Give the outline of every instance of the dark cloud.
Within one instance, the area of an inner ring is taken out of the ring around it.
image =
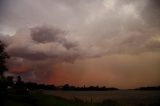
[[[146,23],[150,24],[148,25],[155,28],[156,27],[158,27],[159,30],[160,24],[160,19],[159,21],[160,17],[160,1],[158,0],[149,0],[145,8],[143,9],[142,13],[144,20],[145,18]]]
[[[6,3],[9,1],[5,0],[0,0],[0,22],[1,22],[4,14],[3,14],[5,9]]]
[[[46,78],[46,75],[50,75],[49,73],[53,71],[54,71],[54,66],[58,63],[68,62],[70,63],[74,61],[79,58],[80,58],[80,55],[78,51],[78,45],[75,43],[66,38],[67,34],[62,32],[64,31],[54,27],[49,27],[43,26],[41,27],[36,27],[34,28],[21,30],[17,32],[14,36],[5,36],[1,34],[0,38],[3,42],[7,44],[6,52],[7,51],[11,57],[11,58],[9,62],[9,68],[11,72],[18,73],[34,73],[33,77],[36,77],[35,80],[42,79],[42,80]]]
[[[0,0],[0,11],[2,11],[3,7],[5,3],[4,4],[5,0]]]
[[[68,57],[73,57],[74,59],[75,54],[76,53],[74,53],[77,47],[76,46],[77,44],[72,42],[65,38],[66,36],[64,32],[59,29],[56,29],[51,27],[47,27],[43,26],[44,27],[39,27],[31,28],[30,30],[26,31],[17,32],[14,36],[9,37],[10,41],[9,46],[8,44],[7,50],[10,54],[12,56],[16,57],[20,57],[28,59],[37,60],[42,60],[47,59],[54,58],[54,60],[63,60],[70,61]],[[76,55],[78,55],[77,53]]]
[[[42,26],[44,27],[39,27],[33,28],[31,29],[31,33],[32,39],[40,43],[53,42],[62,42],[63,44],[63,40],[64,41],[66,40],[61,38],[63,37],[60,37],[65,35],[65,33],[63,31],[55,28],[52,29],[48,27],[46,27]]]
[[[52,28],[43,26],[41,27],[39,27],[31,28],[31,35],[32,39],[38,42],[39,43],[55,42],[60,43],[68,49],[72,48],[72,47],[76,46],[76,44],[70,41],[69,43],[65,37],[65,35],[68,33],[64,31],[56,28]]]
[[[27,79],[33,79],[37,81],[46,79],[44,78],[51,75],[49,74],[55,71],[55,65],[59,63],[67,62],[71,63],[78,59],[99,58],[108,55],[128,55],[131,57],[135,57],[132,55],[141,55],[136,58],[140,58],[142,54],[153,52],[153,54],[158,54],[160,49],[160,11],[160,0],[77,0],[33,0],[2,0],[0,3],[0,13],[1,11],[0,20],[0,32],[4,34],[0,34],[0,39],[7,45],[7,49],[8,53],[12,56],[10,63],[10,68],[12,72],[20,73]],[[115,69],[118,70],[122,70],[125,68],[121,67],[121,69]],[[125,70],[129,70],[128,66]],[[48,25],[46,26],[39,26],[41,25]],[[124,58],[119,60],[123,61]],[[113,68],[115,65],[113,62]],[[133,62],[132,64],[137,62]],[[122,65],[118,63],[120,66]]]

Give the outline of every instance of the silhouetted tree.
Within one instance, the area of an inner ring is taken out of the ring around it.
[[[13,87],[14,83],[13,78],[15,77],[11,76],[9,76],[5,79],[7,79],[7,86],[9,87]]]
[[[69,90],[70,87],[69,84],[66,84],[63,86],[63,90]]]
[[[5,102],[6,94],[7,96],[6,92],[7,86],[7,80],[6,79],[3,75],[4,72],[7,71],[6,62],[8,61],[6,61],[9,57],[7,53],[5,51],[5,46],[0,40],[0,97],[2,101],[0,105],[3,106]]]
[[[19,88],[23,88],[24,87],[24,83],[19,75],[18,77],[17,75],[16,87]]]
[[[0,77],[2,77],[4,72],[7,71],[6,62],[8,61],[6,61],[9,57],[7,53],[5,51],[5,47],[4,42],[3,44],[0,40]]]

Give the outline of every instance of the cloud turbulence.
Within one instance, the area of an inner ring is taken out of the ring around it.
[[[159,0],[77,0],[26,0],[0,0],[0,39],[7,44],[6,50],[12,57],[8,64],[10,72],[20,74],[27,81],[35,81],[39,82],[61,84],[68,83],[78,85],[99,85],[114,86],[122,88],[128,88],[140,86],[155,85],[160,85],[159,71],[160,53],[160,4]]]

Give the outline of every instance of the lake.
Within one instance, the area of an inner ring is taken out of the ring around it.
[[[101,102],[105,100],[112,100],[117,102],[120,103],[132,106],[133,105],[144,104],[142,105],[156,104],[160,104],[160,91],[144,91],[128,90],[121,90],[117,91],[45,91],[43,92],[50,95],[62,97],[67,99],[71,99],[75,100],[75,98],[77,98],[84,101],[85,102],[92,102],[96,103]]]

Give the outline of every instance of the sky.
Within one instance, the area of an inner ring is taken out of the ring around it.
[[[160,85],[160,9],[160,0],[0,0],[0,40],[6,44],[6,50],[11,57],[7,65],[10,73],[22,76],[23,80],[28,81],[58,85],[62,85],[67,83],[71,85],[81,86],[86,85],[86,86],[95,85],[110,87],[127,88],[134,88],[142,86],[153,86]]]

